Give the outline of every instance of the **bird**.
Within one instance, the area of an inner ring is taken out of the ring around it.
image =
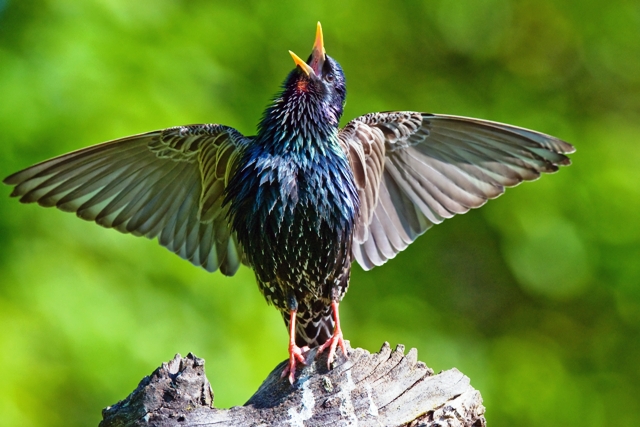
[[[8,176],[3,183],[13,186],[11,196],[25,202],[75,213],[78,217],[118,231],[157,240],[163,246],[198,267],[232,277],[242,263],[253,269],[260,292],[281,314],[289,333],[288,358],[282,373],[294,385],[298,364],[306,364],[310,348],[328,352],[329,369],[339,350],[348,358],[338,308],[349,286],[352,263],[357,262],[365,271],[386,263],[432,226],[477,207],[513,186],[569,165],[574,146],[553,136],[502,123],[459,116],[408,111],[376,112],[356,117],[340,128],[346,97],[346,77],[339,63],[326,53],[322,28],[318,21],[313,49],[306,62],[289,50],[295,66],[260,119],[255,136],[245,136],[232,127],[219,124],[197,124],[167,128],[101,143],[47,160]]]

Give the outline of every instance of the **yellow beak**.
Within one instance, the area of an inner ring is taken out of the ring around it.
[[[320,74],[326,58],[326,54],[324,46],[322,28],[320,22],[318,22],[315,40],[310,59],[312,64],[308,64],[290,50],[289,52],[297,66],[298,66],[309,76],[313,75],[316,76]]]
[[[313,69],[304,61],[293,52],[290,50],[289,52],[297,66],[298,66],[309,76],[313,73],[315,76],[315,73]]]

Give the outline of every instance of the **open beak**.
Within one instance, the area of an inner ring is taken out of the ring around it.
[[[289,51],[296,65],[300,67],[310,78],[312,74],[315,76],[320,76],[326,57],[323,40],[323,36],[321,24],[318,21],[316,36],[312,52],[307,62],[304,61],[294,53]]]

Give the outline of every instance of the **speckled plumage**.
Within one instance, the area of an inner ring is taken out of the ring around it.
[[[158,239],[159,243],[199,267],[233,276],[242,262],[253,268],[265,299],[279,309],[290,328],[289,377],[293,382],[296,362],[304,361],[304,345],[330,348],[329,361],[337,345],[343,346],[337,307],[348,286],[352,261],[357,261],[366,271],[385,263],[433,225],[478,207],[511,187],[571,163],[565,154],[575,151],[570,144],[545,134],[505,124],[470,118],[408,111],[368,114],[351,120],[342,130],[339,126],[346,94],[345,76],[337,62],[325,54],[320,24],[310,58],[306,62],[291,53],[297,65],[285,80],[282,91],[265,112],[256,136],[246,137],[231,127],[215,124],[181,126],[123,138],[75,151],[40,163],[8,176],[4,182],[15,187],[11,195],[24,203],[34,203],[75,213],[81,218],[121,232]]]
[[[313,81],[299,69],[292,71],[284,83],[282,92],[266,111],[260,124],[258,134],[239,159],[237,169],[228,184],[224,203],[229,205],[231,224],[244,250],[248,262],[255,271],[260,289],[268,301],[280,310],[287,324],[290,310],[296,309],[298,314],[297,345],[316,346],[322,344],[332,335],[333,322],[329,308],[331,300],[340,300],[348,285],[350,272],[352,235],[359,208],[358,194],[347,156],[338,140],[338,127],[345,95],[344,75],[338,64],[327,56],[324,69],[334,76],[331,82]]]

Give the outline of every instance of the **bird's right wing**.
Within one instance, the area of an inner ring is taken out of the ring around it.
[[[348,157],[360,195],[361,210],[356,226],[352,250],[354,257],[365,270],[384,263],[406,247],[431,226],[455,215],[483,205],[486,201],[502,194],[507,187],[538,178],[542,172],[555,172],[560,165],[567,165],[571,163],[564,154],[575,151],[570,144],[548,135],[510,125],[470,118],[414,112],[370,113],[352,120],[339,132],[339,138]]]
[[[76,213],[78,217],[121,232],[152,238],[157,237],[160,244],[192,263],[209,271],[220,269],[223,274],[232,275],[237,271],[243,255],[235,236],[231,232],[226,216],[226,208],[222,206],[223,192],[239,154],[250,139],[231,128],[219,125],[190,125],[146,133],[107,142],[75,151],[37,164],[7,177],[4,182],[15,187],[11,195],[24,203],[37,203],[45,207],[56,207],[64,211]]]

